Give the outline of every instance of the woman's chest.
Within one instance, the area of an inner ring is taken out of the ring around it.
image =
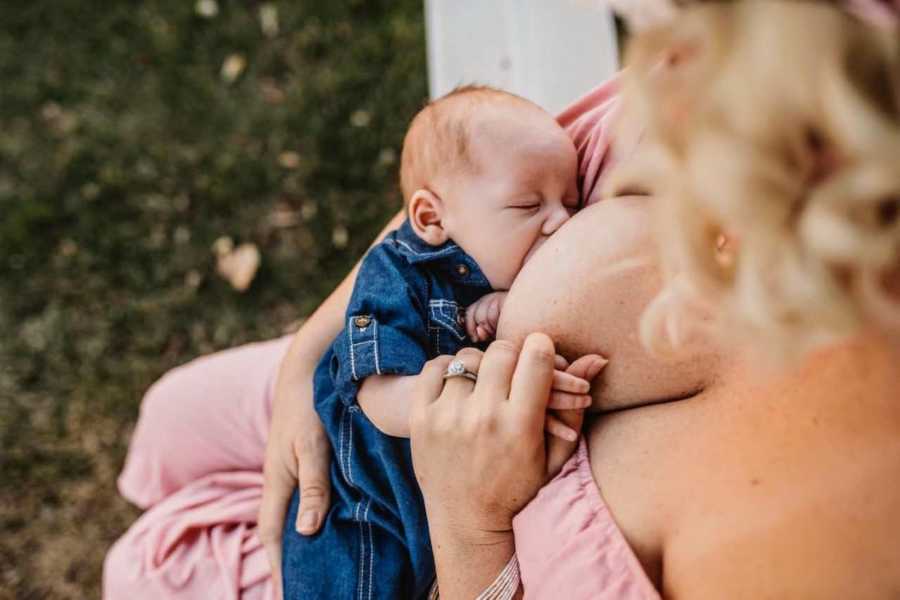
[[[707,398],[624,413],[595,424],[591,432],[592,471],[613,514],[650,576],[671,597],[883,597],[889,588],[900,592],[900,557],[895,541],[900,534],[900,426],[890,410],[881,416],[823,402],[784,403],[756,398],[718,404]]]

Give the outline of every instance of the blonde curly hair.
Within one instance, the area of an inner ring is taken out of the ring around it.
[[[623,92],[619,138],[640,140],[637,153],[617,166],[605,184],[610,196],[638,186],[658,196],[657,233],[668,285],[643,316],[642,335],[648,346],[660,352],[672,351],[694,324],[689,308],[698,298],[716,308],[715,333],[751,336],[785,357],[873,326],[900,333],[900,59],[900,39],[894,32],[873,28],[826,4],[759,1],[690,6],[666,25],[640,33],[631,42]]]

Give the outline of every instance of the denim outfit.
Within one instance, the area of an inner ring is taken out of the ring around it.
[[[299,498],[294,494],[283,533],[283,572],[286,600],[349,599],[418,599],[426,596],[434,580],[435,572],[423,500],[413,472],[409,440],[382,434],[367,418],[355,400],[362,381],[370,375],[419,375],[426,361],[442,354],[453,354],[468,344],[463,317],[465,307],[492,290],[476,262],[451,241],[434,248],[418,238],[407,221],[367,254],[362,263],[346,316],[345,326],[319,364],[314,379],[316,408],[335,451],[331,474],[333,504],[318,535],[304,538],[294,530]]]

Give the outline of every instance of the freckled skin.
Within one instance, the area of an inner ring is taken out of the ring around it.
[[[500,323],[500,338],[520,339],[530,331],[547,331],[566,353],[601,352],[610,358],[594,407],[602,409],[619,408],[679,395],[699,386],[705,391],[687,400],[616,411],[593,419],[586,431],[594,476],[616,519],[652,580],[671,598],[894,598],[900,588],[900,554],[895,543],[900,535],[900,486],[892,485],[900,468],[900,373],[897,350],[873,333],[817,354],[781,372],[761,371],[750,357],[703,349],[675,364],[656,361],[642,350],[635,331],[641,308],[660,286],[620,266],[639,256],[652,256],[644,221],[647,199],[612,199],[584,210],[567,223],[526,265],[509,294]]]
[[[664,398],[680,397],[700,389],[713,375],[712,368],[721,358],[712,346],[695,348],[692,354],[680,356],[675,361],[652,357],[638,339],[636,325],[646,305],[661,288],[661,280],[651,236],[649,212],[652,199],[645,197],[628,197],[604,201],[586,208],[561,228],[557,235],[549,240],[525,267],[511,290],[501,316],[498,337],[520,341],[533,330],[527,324],[540,323],[539,329],[557,340],[559,352],[569,359],[589,353],[598,353],[610,359],[599,384],[594,386],[595,408],[606,410],[638,405]],[[591,324],[584,327],[573,327],[573,323]]]

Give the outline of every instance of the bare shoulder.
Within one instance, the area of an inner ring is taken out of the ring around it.
[[[882,598],[900,595],[900,556],[896,542],[900,533],[900,486],[896,482],[900,467],[900,373],[877,356],[860,356],[849,350],[845,356],[821,356],[789,376],[767,378],[745,375],[689,400],[606,415],[592,425],[589,436],[593,474],[618,523],[651,576],[668,596],[693,598],[750,597]]]

